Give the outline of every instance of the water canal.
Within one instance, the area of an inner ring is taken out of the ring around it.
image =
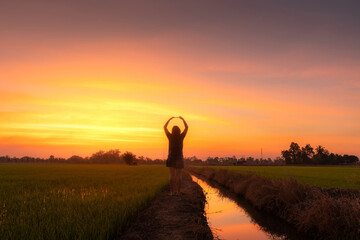
[[[239,239],[246,240],[285,239],[310,239],[298,233],[293,226],[280,219],[261,212],[255,209],[244,200],[237,197],[232,193],[212,183],[206,182],[192,175],[192,179],[200,185],[205,193],[207,202],[205,209],[209,225],[213,232],[214,236],[220,239],[233,240]]]

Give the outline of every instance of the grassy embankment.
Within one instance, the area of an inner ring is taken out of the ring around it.
[[[42,165],[22,164],[0,164],[0,233],[1,239],[109,239],[113,238],[117,230],[122,228],[164,188],[168,182],[168,172],[166,168],[161,166],[135,166],[113,165],[74,165],[46,164]]]
[[[202,176],[227,188],[236,194],[244,198],[255,207],[259,209],[279,217],[291,223],[301,232],[307,233],[311,236],[322,239],[360,239],[360,190],[336,189],[329,190],[301,183],[293,178],[283,178],[277,179],[280,173],[272,172],[267,172],[273,178],[261,176],[260,173],[264,174],[264,167],[258,167],[259,174],[240,174],[236,168],[243,168],[241,167],[230,167],[229,170],[217,167],[189,167],[188,170],[198,176]],[[329,179],[338,177],[330,175]]]
[[[353,167],[331,166],[284,166],[222,166],[217,168],[222,168],[230,171],[242,174],[255,174],[269,178],[274,179],[278,179],[292,177],[301,183],[315,186],[325,188],[360,189],[360,168]]]

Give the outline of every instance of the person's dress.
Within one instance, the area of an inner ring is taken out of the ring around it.
[[[186,134],[181,134],[177,136],[171,135],[173,134],[168,133],[167,135],[166,133],[168,140],[169,138],[169,150],[168,157],[166,161],[166,166],[175,168],[180,169],[184,168],[183,148],[183,142],[185,135]]]

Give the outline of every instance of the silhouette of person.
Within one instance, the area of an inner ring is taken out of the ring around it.
[[[174,117],[172,117],[165,123],[164,128],[165,133],[169,141],[169,148],[168,157],[166,161],[166,166],[169,167],[170,173],[170,195],[180,195],[181,186],[182,182],[182,169],[184,168],[183,147],[183,141],[186,135],[188,130],[188,126],[185,120],[180,116],[178,117],[183,121],[185,128],[182,134],[179,126],[173,126],[171,134],[168,130],[167,127],[169,123]]]

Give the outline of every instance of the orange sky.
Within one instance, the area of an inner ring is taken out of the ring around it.
[[[116,148],[155,158],[165,158],[167,154],[167,143],[162,127],[169,117],[182,115],[189,123],[189,133],[185,141],[184,155],[205,158],[209,156],[250,156],[259,157],[263,147],[264,157],[275,157],[294,140],[301,145],[308,143],[314,146],[321,144],[332,152],[360,155],[360,78],[360,54],[358,46],[359,34],[351,29],[339,36],[336,26],[327,26],[326,18],[317,22],[316,28],[305,22],[301,22],[303,34],[298,34],[288,22],[289,16],[280,16],[271,26],[273,35],[268,35],[266,22],[257,22],[250,14],[239,19],[237,14],[224,7],[217,10],[215,3],[205,6],[209,11],[233,14],[233,18],[225,19],[223,25],[218,22],[206,22],[212,15],[202,14],[196,18],[202,6],[195,6],[189,16],[177,9],[174,17],[163,12],[175,11],[172,7],[163,5],[161,19],[147,18],[138,19],[137,14],[129,15],[127,21],[121,19],[118,13],[94,23],[92,17],[102,11],[108,11],[118,3],[112,2],[103,8],[92,8],[71,23],[64,16],[76,18],[76,13],[70,10],[71,3],[48,5],[41,1],[33,1],[39,3],[31,6],[24,16],[19,6],[7,4],[0,13],[0,21],[9,24],[0,28],[4,37],[0,39],[0,155],[21,156],[25,155],[46,157],[52,154],[63,157],[74,155],[87,156],[100,149],[106,150]],[[242,7],[256,13],[263,13],[262,9],[246,4]],[[337,19],[345,25],[350,20],[340,14]],[[146,10],[146,16],[157,16],[155,10]],[[132,5],[129,11],[144,10]],[[117,17],[120,25],[112,25]],[[164,20],[170,19],[167,26]],[[295,32],[301,39],[294,37]],[[86,19],[91,23],[89,28]],[[316,14],[311,16],[316,20]],[[324,25],[328,28],[318,28]]]

